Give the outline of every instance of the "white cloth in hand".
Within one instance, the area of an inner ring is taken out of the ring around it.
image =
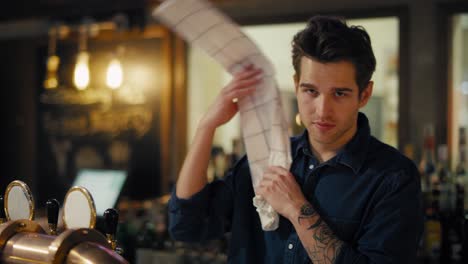
[[[235,23],[217,9],[210,3],[204,0],[166,0],[152,12],[153,16],[159,20],[191,44],[200,48],[223,66],[230,74],[235,74],[250,65],[263,69],[263,80],[256,88],[254,94],[238,102],[241,122],[242,134],[245,145],[252,177],[252,183],[255,190],[262,178],[266,168],[271,165],[280,166],[289,169],[291,163],[290,144],[288,132],[288,126],[285,118],[277,85],[273,66],[257,47],[239,28]],[[263,230],[269,231],[277,229],[279,216],[262,197],[257,196],[252,200],[259,214]]]

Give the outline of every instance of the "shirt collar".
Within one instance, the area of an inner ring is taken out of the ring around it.
[[[358,127],[356,133],[350,141],[345,145],[343,149],[339,151],[336,157],[332,159],[337,163],[340,163],[346,166],[351,168],[356,175],[361,167],[366,157],[370,138],[371,137],[370,132],[369,122],[367,118],[364,113],[359,113],[357,122]],[[313,156],[312,151],[311,153],[308,137],[308,133],[306,128],[302,134],[296,138],[297,142],[293,152],[296,158],[301,150],[304,154]]]
[[[355,174],[357,174],[365,160],[367,156],[369,143],[371,138],[369,122],[367,118],[363,113],[358,113],[358,119],[357,123],[358,128],[356,133],[354,136],[337,155],[337,162],[338,162],[352,168]]]
[[[293,144],[292,144],[294,156],[293,158],[297,157],[297,156],[302,150],[303,154],[311,154],[309,147],[308,133],[306,129],[304,129],[303,133],[295,138],[293,140]]]

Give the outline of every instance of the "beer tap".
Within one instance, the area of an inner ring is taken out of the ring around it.
[[[1,224],[5,222],[6,222],[6,217],[4,203],[4,199],[3,195],[0,195],[0,224]]]
[[[112,250],[107,238],[97,230],[93,229],[96,215],[94,203],[91,195],[84,187],[74,186],[68,191],[63,204],[63,223],[65,230],[57,235],[57,228],[60,206],[59,202],[55,199],[48,200],[46,204],[48,231],[40,224],[33,220],[34,212],[34,201],[28,186],[24,182],[14,181],[8,185],[4,197],[0,197],[0,219],[6,218],[7,221],[0,225],[0,264],[29,263],[56,264],[75,263],[102,264],[130,264],[116,250]],[[114,236],[118,218],[113,214],[109,222],[112,233],[112,239],[115,243]]]
[[[49,231],[51,235],[57,235],[57,228],[59,212],[60,205],[58,201],[55,199],[50,199],[46,202],[47,214],[49,229]]]
[[[105,224],[105,231],[108,242],[111,246],[112,250],[116,252],[121,255],[123,252],[122,248],[117,247],[117,243],[116,236],[119,215],[116,209],[110,208],[104,212]]]

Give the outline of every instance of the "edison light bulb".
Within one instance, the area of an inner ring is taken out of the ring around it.
[[[57,73],[58,67],[60,63],[60,59],[57,55],[53,55],[49,57],[47,61],[47,71],[46,78],[44,82],[44,88],[49,89],[54,89],[58,87],[58,80]]]
[[[112,89],[116,89],[120,87],[123,81],[123,72],[122,67],[120,62],[117,58],[113,58],[109,64],[108,69],[107,67],[106,83],[108,87]]]
[[[79,53],[77,57],[77,61],[74,72],[74,83],[77,89],[79,90],[83,90],[87,88],[89,84],[90,80],[89,63],[88,65],[89,59],[89,54],[83,51]]]

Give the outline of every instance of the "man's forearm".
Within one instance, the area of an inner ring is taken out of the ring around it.
[[[185,199],[189,198],[194,194],[201,190],[207,183],[207,178],[206,176],[208,165],[210,158],[211,149],[215,128],[206,125],[200,124],[197,130],[192,144],[186,157],[179,175],[176,187],[176,193],[177,197]]]
[[[326,223],[321,218],[309,202],[303,204],[296,217],[291,220],[302,243],[310,258],[314,264],[330,264],[334,263],[341,249],[343,242],[336,237]]]

